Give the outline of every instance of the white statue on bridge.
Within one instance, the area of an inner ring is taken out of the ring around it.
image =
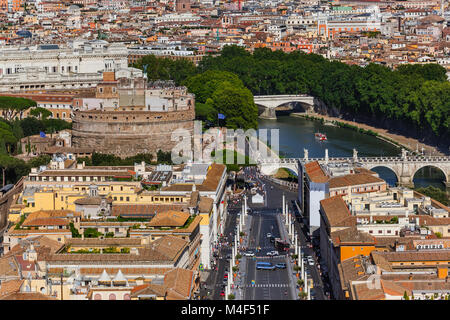
[[[356,162],[358,161],[358,152],[354,147],[353,152],[353,161]]]
[[[402,159],[406,159],[407,155],[407,150],[403,148],[402,149]]]
[[[308,149],[304,148],[304,158],[305,162],[308,162]]]

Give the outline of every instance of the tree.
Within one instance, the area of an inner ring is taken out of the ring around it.
[[[36,117],[40,120],[44,120],[52,115],[52,113],[48,110],[44,108],[40,107],[35,107],[37,108],[33,108],[30,112],[30,115],[32,115]]]
[[[409,297],[406,291],[404,291],[403,299],[405,300],[409,300]]]
[[[207,99],[211,97],[214,92],[223,85],[224,82],[228,82],[232,85],[236,87],[245,88],[243,83],[236,74],[226,71],[210,70],[205,72],[191,77],[187,79],[184,83],[187,87],[189,91],[195,94],[196,99],[196,103],[206,103]]]
[[[222,86],[215,90],[211,98],[214,109],[226,116],[225,121],[226,127],[234,129],[242,128],[243,129],[257,128],[258,124],[257,120],[258,112],[257,108],[253,100],[253,97],[249,89],[236,87],[227,81],[223,82]]]
[[[445,191],[443,191],[438,188],[431,186],[429,186],[425,188],[417,188],[416,191],[429,197],[434,199],[435,200],[440,202],[445,205],[449,205],[448,199]]]
[[[147,76],[149,80],[173,80],[178,86],[186,79],[196,73],[196,68],[194,64],[189,60],[185,58],[174,60],[167,58],[161,58],[154,55],[147,55],[138,60],[133,66],[140,69],[144,70],[144,66],[146,65]]]
[[[23,98],[3,96],[0,96],[0,110],[3,114],[3,118],[9,121],[13,120],[24,111],[31,107],[34,107],[38,104],[34,101],[29,99]]]
[[[6,179],[6,171],[9,169],[14,169],[18,161],[18,160],[14,158],[4,154],[0,154],[0,167],[2,170],[2,187],[6,186],[5,185]]]

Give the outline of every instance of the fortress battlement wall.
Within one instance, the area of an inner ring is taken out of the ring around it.
[[[172,150],[179,141],[171,141],[172,133],[178,129],[184,129],[188,130],[192,138],[193,133],[195,114],[194,108],[192,107],[186,110],[164,112],[144,111],[103,111],[99,110],[81,111],[73,111],[72,143],[74,147],[89,147],[94,148],[95,152],[111,154],[122,157],[127,157],[141,153],[151,153],[155,154],[160,149],[167,152]]]

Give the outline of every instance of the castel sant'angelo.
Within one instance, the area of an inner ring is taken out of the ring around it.
[[[195,112],[195,99],[193,94],[188,93],[186,87],[177,87],[171,82],[164,81],[150,82],[144,77],[130,74],[122,75],[112,72],[104,72],[103,82],[97,85],[95,92],[82,93],[73,98],[73,121],[72,142],[74,147],[89,147],[94,148],[95,152],[111,154],[122,157],[132,156],[141,153],[155,153],[159,150],[170,151],[179,141],[172,141],[172,132],[179,128],[187,129],[193,136]]]

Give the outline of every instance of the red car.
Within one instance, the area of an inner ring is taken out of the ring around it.
[[[225,292],[223,290],[220,292],[220,296],[225,296]]]

